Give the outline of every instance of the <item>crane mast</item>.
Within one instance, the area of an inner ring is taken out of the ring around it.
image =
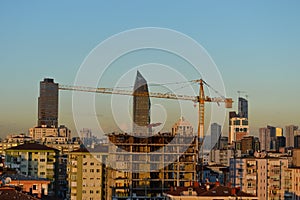
[[[232,99],[223,97],[224,96],[213,98],[204,95],[204,84],[209,86],[206,82],[201,79],[198,80],[194,80],[195,83],[199,83],[199,96],[180,95],[169,93],[163,94],[165,93],[143,92],[139,92],[133,93],[133,91],[125,90],[110,88],[98,88],[78,86],[59,85],[59,89],[62,90],[78,91],[96,93],[109,94],[113,94],[133,96],[144,96],[156,98],[172,99],[176,100],[185,100],[192,101],[199,104],[198,107],[198,125],[196,145],[197,147],[197,162],[200,162],[202,167],[201,174],[199,178],[202,182],[203,170],[203,147],[201,154],[202,154],[201,158],[199,157],[202,145],[203,145],[205,136],[204,131],[205,107],[205,102],[209,102],[224,103],[226,108],[232,108]]]

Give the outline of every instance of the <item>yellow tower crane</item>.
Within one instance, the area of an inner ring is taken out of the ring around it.
[[[202,154],[202,159],[199,159],[199,154],[205,137],[204,130],[205,108],[205,102],[209,102],[224,103],[226,108],[232,108],[232,98],[226,98],[220,94],[220,97],[210,98],[212,97],[205,96],[204,89],[204,84],[218,93],[216,90],[215,90],[203,80],[199,79],[200,80],[194,80],[191,82],[199,83],[200,88],[199,89],[199,96],[180,95],[169,93],[163,94],[165,93],[145,92],[135,92],[127,90],[110,88],[98,88],[78,86],[59,85],[59,89],[62,90],[78,91],[95,93],[110,94],[126,95],[133,96],[144,96],[156,98],[172,99],[183,100],[187,100],[192,101],[198,103],[198,132],[197,137],[198,162],[202,162],[201,163],[203,167],[203,151]]]

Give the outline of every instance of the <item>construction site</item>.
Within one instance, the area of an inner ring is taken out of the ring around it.
[[[152,198],[158,199],[162,197],[162,193],[166,191],[171,187],[182,186],[189,186],[196,181],[197,154],[196,141],[196,137],[187,135],[175,136],[168,133],[153,136],[149,138],[139,138],[126,134],[109,134],[108,136],[110,141],[114,144],[110,146],[110,159],[114,160],[112,168],[115,169],[119,169],[111,173],[112,187],[112,193],[113,199],[126,199],[129,197],[135,197],[147,199]],[[184,154],[180,153],[186,149]]]
[[[188,187],[200,183],[203,167],[203,152],[202,143],[204,139],[204,103],[208,102],[225,103],[225,107],[230,108],[232,104],[232,99],[223,97],[211,98],[204,95],[204,85],[211,87],[201,79],[192,82],[199,84],[199,96],[194,96],[178,95],[170,93],[150,93],[147,82],[138,70],[134,86],[134,91],[121,90],[109,88],[94,88],[75,86],[68,86],[60,85],[59,90],[66,90],[110,94],[128,95],[133,96],[133,128],[132,133],[111,133],[106,135],[110,141],[109,150],[108,163],[110,163],[109,169],[108,185],[111,189],[112,193],[112,199],[163,199],[163,193],[167,191],[172,187]],[[192,126],[186,126],[178,124],[168,133],[152,133],[152,126],[150,118],[151,97],[160,98],[192,101],[198,104],[198,125],[197,134],[194,134]]]

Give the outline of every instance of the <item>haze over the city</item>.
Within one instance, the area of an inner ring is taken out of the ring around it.
[[[299,1],[250,1],[246,2],[234,1],[195,1],[176,3],[172,1],[131,2],[115,1],[104,2],[96,1],[83,2],[83,1],[20,2],[2,1],[0,5],[0,87],[1,94],[0,137],[13,133],[27,132],[29,128],[35,126],[37,122],[37,98],[39,94],[39,82],[46,77],[53,77],[57,83],[69,85],[73,85],[78,70],[87,55],[101,42],[113,35],[129,29],[145,27],[159,27],[172,29],[183,33],[194,39],[205,48],[218,67],[225,85],[226,95],[236,101],[238,96],[237,91],[246,91],[249,102],[249,110],[250,132],[256,134],[259,127],[263,127],[268,124],[281,127],[291,124],[300,125],[299,88],[300,61],[298,55],[300,51]],[[72,116],[72,92],[60,92],[59,117],[59,123],[64,124],[74,130],[74,124]],[[113,123],[108,120],[106,130],[114,130]],[[144,71],[144,75],[148,82],[152,81],[149,73]],[[191,72],[188,78],[197,79],[201,77],[195,77]],[[124,64],[130,65],[133,61],[127,59]],[[115,68],[122,67],[122,63],[115,63]],[[174,121],[166,125],[165,129],[168,130]],[[237,106],[235,102],[232,110],[236,110]],[[106,112],[97,114],[103,116]],[[150,51],[150,55],[156,54]]]

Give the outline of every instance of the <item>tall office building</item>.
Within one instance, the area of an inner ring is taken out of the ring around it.
[[[216,123],[212,123],[211,126],[211,147],[209,148],[215,148],[213,147],[220,148],[218,147],[219,145],[219,139],[221,135],[221,125],[220,125]]]
[[[136,135],[141,135],[148,136],[148,133],[151,132],[150,127],[149,129],[150,119],[150,105],[151,107],[150,99],[148,93],[148,87],[147,82],[138,70],[137,73],[135,82],[133,95],[134,93],[133,102],[133,133]],[[142,96],[138,96],[139,93]]]
[[[54,80],[49,78],[45,78],[44,81],[40,81],[40,95],[38,99],[38,127],[44,126],[53,127],[51,126],[58,127],[58,83],[54,83]]]
[[[248,102],[245,98],[239,97],[238,100],[238,113],[239,117],[248,118]]]
[[[286,147],[294,147],[294,138],[295,134],[294,133],[298,128],[298,126],[290,125],[285,127],[286,143]]]
[[[230,113],[229,124],[229,141],[228,141],[231,145],[233,142],[234,141],[239,141],[245,136],[249,135],[249,128],[248,119],[243,117],[233,117],[231,116],[235,116]]]
[[[278,151],[279,148],[285,145],[285,139],[283,136],[283,132],[282,128],[270,126],[269,125],[265,128],[260,128],[259,131],[259,138],[261,145],[261,150],[264,151]]]

